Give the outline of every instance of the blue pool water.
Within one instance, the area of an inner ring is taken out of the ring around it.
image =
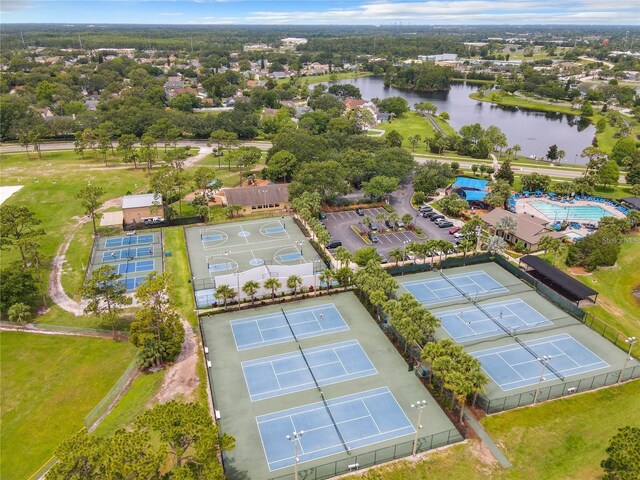
[[[613,216],[611,213],[599,206],[580,206],[555,204],[544,201],[533,201],[529,204],[551,220],[574,220],[597,221],[606,216]]]

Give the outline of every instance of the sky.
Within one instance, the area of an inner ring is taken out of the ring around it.
[[[183,24],[338,25],[370,24],[453,25],[509,24],[516,25],[539,24],[559,24],[640,25],[640,2],[636,0],[431,0],[427,1],[405,0],[169,0],[0,0],[1,23],[128,24]]]

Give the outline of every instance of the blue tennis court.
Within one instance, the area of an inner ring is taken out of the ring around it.
[[[142,277],[137,277],[122,279],[118,280],[118,283],[124,284],[126,288],[127,292],[129,292],[133,291],[139,287],[147,278],[147,276],[140,276]]]
[[[483,369],[496,383],[504,391],[537,384],[540,380],[541,370],[541,363],[532,354],[519,344],[509,345],[471,353],[481,362]],[[565,377],[586,373],[609,367],[607,363],[567,333],[528,341],[527,346],[539,357],[550,356],[549,365]],[[558,376],[546,367],[543,376],[545,382],[558,380]]]
[[[105,248],[115,248],[127,246],[150,244],[154,243],[154,234],[144,234],[142,235],[136,235],[121,237],[108,238],[105,242]]]
[[[376,389],[327,400],[328,407],[335,420],[335,426],[322,401],[316,403],[256,417],[260,436],[270,471],[292,466],[294,462],[294,449],[286,437],[295,431],[304,433],[300,440],[298,451],[298,463],[302,463],[339,453],[345,452],[345,447],[335,428],[339,430],[349,450],[355,449],[415,433],[415,429],[394,397],[386,386]]]
[[[279,255],[277,257],[279,261],[284,262],[289,262],[303,259],[304,257],[298,252],[294,252],[296,253],[290,253]]]
[[[154,260],[147,260],[135,261],[124,263],[117,264],[116,269],[117,273],[121,275],[131,273],[146,272],[153,271],[155,268]]]
[[[203,234],[202,233],[201,238],[203,242],[207,242],[220,241],[226,238],[226,235],[216,233],[214,234]]]
[[[218,263],[214,264],[208,264],[208,270],[213,272],[220,271],[232,270],[235,267],[230,263]]]
[[[143,258],[153,256],[153,246],[140,247],[128,248],[117,250],[107,251],[103,252],[102,261],[105,262],[125,260],[129,258]]]
[[[264,232],[267,234],[276,234],[285,232],[285,229],[281,226],[277,226],[275,227],[266,227],[264,228]]]
[[[268,345],[288,342],[294,340],[286,320],[282,312],[276,312],[272,314],[231,321],[231,326],[237,348],[239,351],[257,348]],[[307,338],[336,332],[350,330],[345,321],[333,303],[319,306],[285,311],[295,335],[299,338]]]
[[[406,289],[420,302],[426,305],[439,303],[456,299],[462,299],[464,297],[459,290],[470,296],[474,297],[492,294],[508,292],[508,290],[491,276],[482,271],[475,271],[462,274],[454,275],[447,275],[448,282],[445,278],[433,278],[402,283],[402,286]]]
[[[553,323],[521,299],[509,301],[486,304],[481,305],[482,310],[474,305],[435,314],[441,321],[441,325],[453,340],[459,343],[504,334],[505,330],[495,323],[497,322],[510,332],[519,332],[551,324]]]
[[[377,374],[377,371],[357,340],[350,340],[343,342],[304,349],[304,354],[309,364],[308,368],[302,355],[299,350],[288,353],[243,362],[242,367],[249,392],[252,401],[262,400],[300,391],[316,388],[313,377],[314,375],[320,387]],[[312,377],[309,367],[314,372]]]

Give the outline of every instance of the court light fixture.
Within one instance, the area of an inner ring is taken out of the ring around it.
[[[418,410],[418,415],[417,424],[415,430],[415,434],[414,438],[412,455],[414,456],[416,455],[419,430],[423,428],[421,424],[421,420],[422,410],[427,407],[427,400],[419,400],[411,405],[411,408],[414,408]]]

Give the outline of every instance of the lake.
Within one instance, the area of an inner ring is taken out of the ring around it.
[[[581,121],[579,117],[551,112],[541,112],[512,107],[499,106],[470,99],[469,95],[480,87],[476,85],[453,83],[450,92],[418,92],[390,87],[385,87],[382,79],[378,77],[360,77],[362,78],[342,80],[330,83],[346,83],[358,86],[364,99],[381,98],[400,96],[406,99],[411,106],[421,101],[429,101],[438,107],[438,113],[446,111],[450,116],[449,124],[458,131],[464,125],[479,123],[485,128],[491,125],[499,127],[506,134],[509,147],[518,144],[522,147],[521,155],[544,157],[551,145],[555,144],[567,153],[563,164],[585,164],[587,160],[580,157],[581,151],[592,143],[596,128],[588,122]]]

